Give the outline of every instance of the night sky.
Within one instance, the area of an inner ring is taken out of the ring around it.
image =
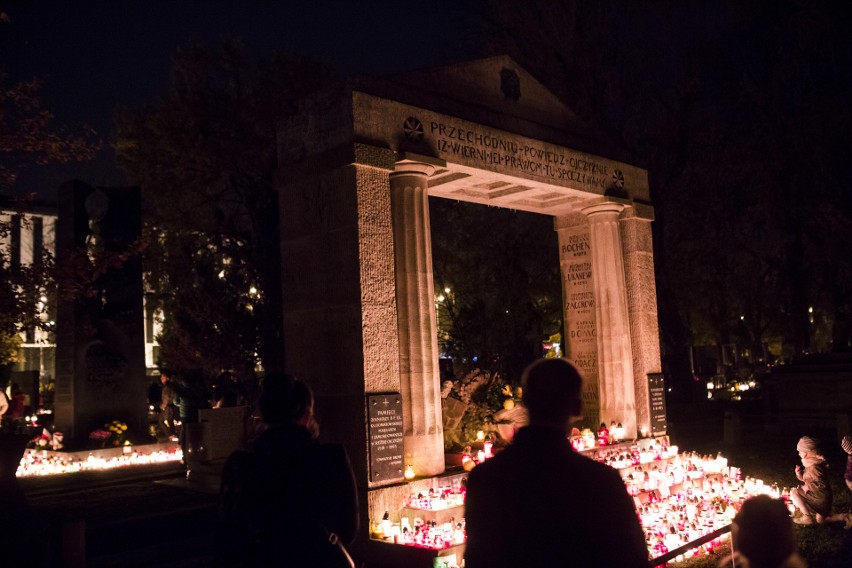
[[[224,33],[236,35],[258,56],[276,49],[328,56],[342,72],[381,74],[476,58],[473,21],[491,17],[495,3],[456,1],[241,0],[169,1],[163,0],[78,1],[22,0],[0,3],[9,21],[0,23],[0,70],[19,80],[44,76],[43,101],[56,115],[55,125],[91,124],[105,144],[94,162],[24,171],[15,191],[51,192],[61,183],[75,176],[95,185],[120,185],[128,182],[113,165],[109,141],[113,109],[118,104],[140,106],[167,88],[171,55],[194,36],[214,45]],[[661,62],[649,65],[648,81],[664,82],[672,78],[674,66],[685,63],[666,56],[666,51],[676,52],[689,42],[701,42],[713,54],[702,58],[699,73],[719,87],[718,101],[725,98],[721,91],[738,78],[737,68],[746,65],[761,69],[764,55],[757,47],[750,53],[734,52],[734,45],[742,46],[746,20],[761,22],[759,14],[777,13],[774,2],[625,2],[618,21],[608,23],[611,29],[599,30],[601,49],[644,51]],[[531,10],[516,11],[516,5],[506,1],[504,9],[508,15],[506,52],[523,51],[537,38],[512,37],[511,25],[529,24]],[[833,24],[842,30],[852,23],[850,3],[813,1],[813,5],[831,6]],[[543,0],[533,25],[555,28],[562,22],[556,13],[551,21],[540,21],[549,10],[557,10],[565,3]],[[565,77],[568,90],[575,81],[606,81],[606,76]],[[606,41],[607,36],[629,38],[620,45]],[[791,1],[779,3],[786,8],[812,3]],[[501,38],[488,48],[495,53],[501,51]],[[808,21],[794,27],[809,34]],[[850,74],[850,69],[840,69],[837,78]],[[630,61],[629,54],[610,56]],[[595,1],[582,6],[594,9]]]
[[[330,58],[342,72],[379,74],[438,64],[445,51],[435,46],[446,45],[463,32],[464,16],[449,3],[418,1],[388,2],[233,0],[178,1],[144,0],[54,2],[50,0],[1,2],[0,8],[11,20],[0,24],[0,68],[16,80],[44,76],[43,102],[56,116],[56,124],[89,124],[108,143],[113,109],[117,104],[140,106],[167,88],[171,55],[192,36],[214,45],[225,33],[240,37],[253,55],[261,56],[275,49],[321,55]],[[15,190],[50,195],[59,184],[75,176],[95,185],[120,185],[127,182],[121,172],[112,165],[112,153],[107,144],[94,162],[24,171]]]

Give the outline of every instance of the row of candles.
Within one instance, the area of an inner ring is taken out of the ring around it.
[[[178,448],[164,449],[147,452],[138,452],[131,446],[124,446],[121,454],[111,455],[63,453],[29,449],[25,452],[16,472],[16,477],[29,477],[112,469],[121,467],[181,461],[183,452]]]
[[[575,450],[581,451],[593,448],[615,445],[624,439],[625,431],[622,425],[613,421],[608,429],[603,422],[596,436],[591,429],[576,430],[570,438],[571,443]],[[462,454],[462,467],[469,472],[476,464],[481,463],[493,457],[494,439],[493,434],[487,434],[480,430],[477,434],[477,440],[482,443],[483,448],[475,453],[471,450],[471,446],[466,446]],[[411,481],[415,476],[413,466],[408,465],[405,471],[405,478]],[[650,452],[642,452],[641,459],[647,462],[654,458],[654,454]],[[675,454],[678,448],[674,447]]]
[[[751,477],[743,478],[739,469],[727,466],[727,459],[721,456],[703,456],[693,452],[679,454],[677,446],[670,446],[665,442],[655,441],[641,449],[635,445],[629,448],[595,452],[590,457],[619,469],[630,494],[635,496],[638,515],[645,532],[650,557],[654,558],[694,541],[730,523],[744,499],[760,494],[788,499],[789,492]],[[373,528],[374,538],[405,545],[436,549],[446,548],[465,542],[463,511],[465,493],[463,485],[455,484],[450,487],[441,487],[409,496],[404,504],[403,513],[413,513],[413,519],[403,515],[398,523],[391,522],[388,515]],[[458,508],[458,515],[443,523],[427,520],[435,511]],[[698,555],[721,544],[722,539],[718,538],[690,551],[687,556]]]
[[[452,546],[462,544],[466,541],[465,523],[463,518],[457,520],[453,517],[450,521],[439,523],[435,520],[427,521],[415,516],[413,522],[407,517],[402,517],[400,523],[393,523],[387,518],[378,524],[374,532],[374,538],[385,540],[398,544],[434,549],[438,550]]]

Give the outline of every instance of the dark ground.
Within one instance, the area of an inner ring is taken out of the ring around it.
[[[15,550],[22,552],[28,566],[59,567],[170,567],[215,566],[215,549],[218,509],[218,494],[200,485],[187,484],[180,465],[164,465],[145,468],[134,475],[122,476],[112,472],[90,476],[69,489],[58,486],[55,481],[44,479],[24,479],[21,484],[27,499],[27,509],[21,513],[16,531],[27,534],[23,542],[8,543]],[[85,558],[85,564],[80,563],[80,557]]]

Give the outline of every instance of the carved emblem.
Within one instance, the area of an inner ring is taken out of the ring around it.
[[[501,90],[505,97],[517,103],[521,95],[520,86],[520,78],[516,71],[507,68],[503,68],[500,73],[501,83]]]
[[[612,176],[613,186],[615,189],[622,190],[625,182],[623,172],[619,169],[614,169]]]
[[[409,117],[404,121],[403,128],[405,137],[411,142],[417,144],[423,139],[424,133],[423,126],[419,119],[413,117]]]

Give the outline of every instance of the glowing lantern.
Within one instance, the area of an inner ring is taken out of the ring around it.
[[[404,478],[409,481],[414,479],[415,478],[415,474],[413,466],[409,464],[409,465],[406,466],[404,473]]]
[[[485,439],[484,444],[484,455],[485,459],[490,459],[493,455],[493,438],[490,433]]]
[[[598,442],[602,446],[610,444],[610,440],[609,431],[606,426],[605,423],[601,423],[600,427],[597,434]]]
[[[582,430],[582,436],[585,448],[590,448],[595,447],[595,437],[593,433],[590,429],[587,428]]]
[[[483,439],[484,441],[485,435],[484,431],[480,430],[477,433],[477,440],[482,441]]]
[[[615,440],[619,441],[625,439],[625,430],[622,424],[618,423],[614,429],[613,434]]]

